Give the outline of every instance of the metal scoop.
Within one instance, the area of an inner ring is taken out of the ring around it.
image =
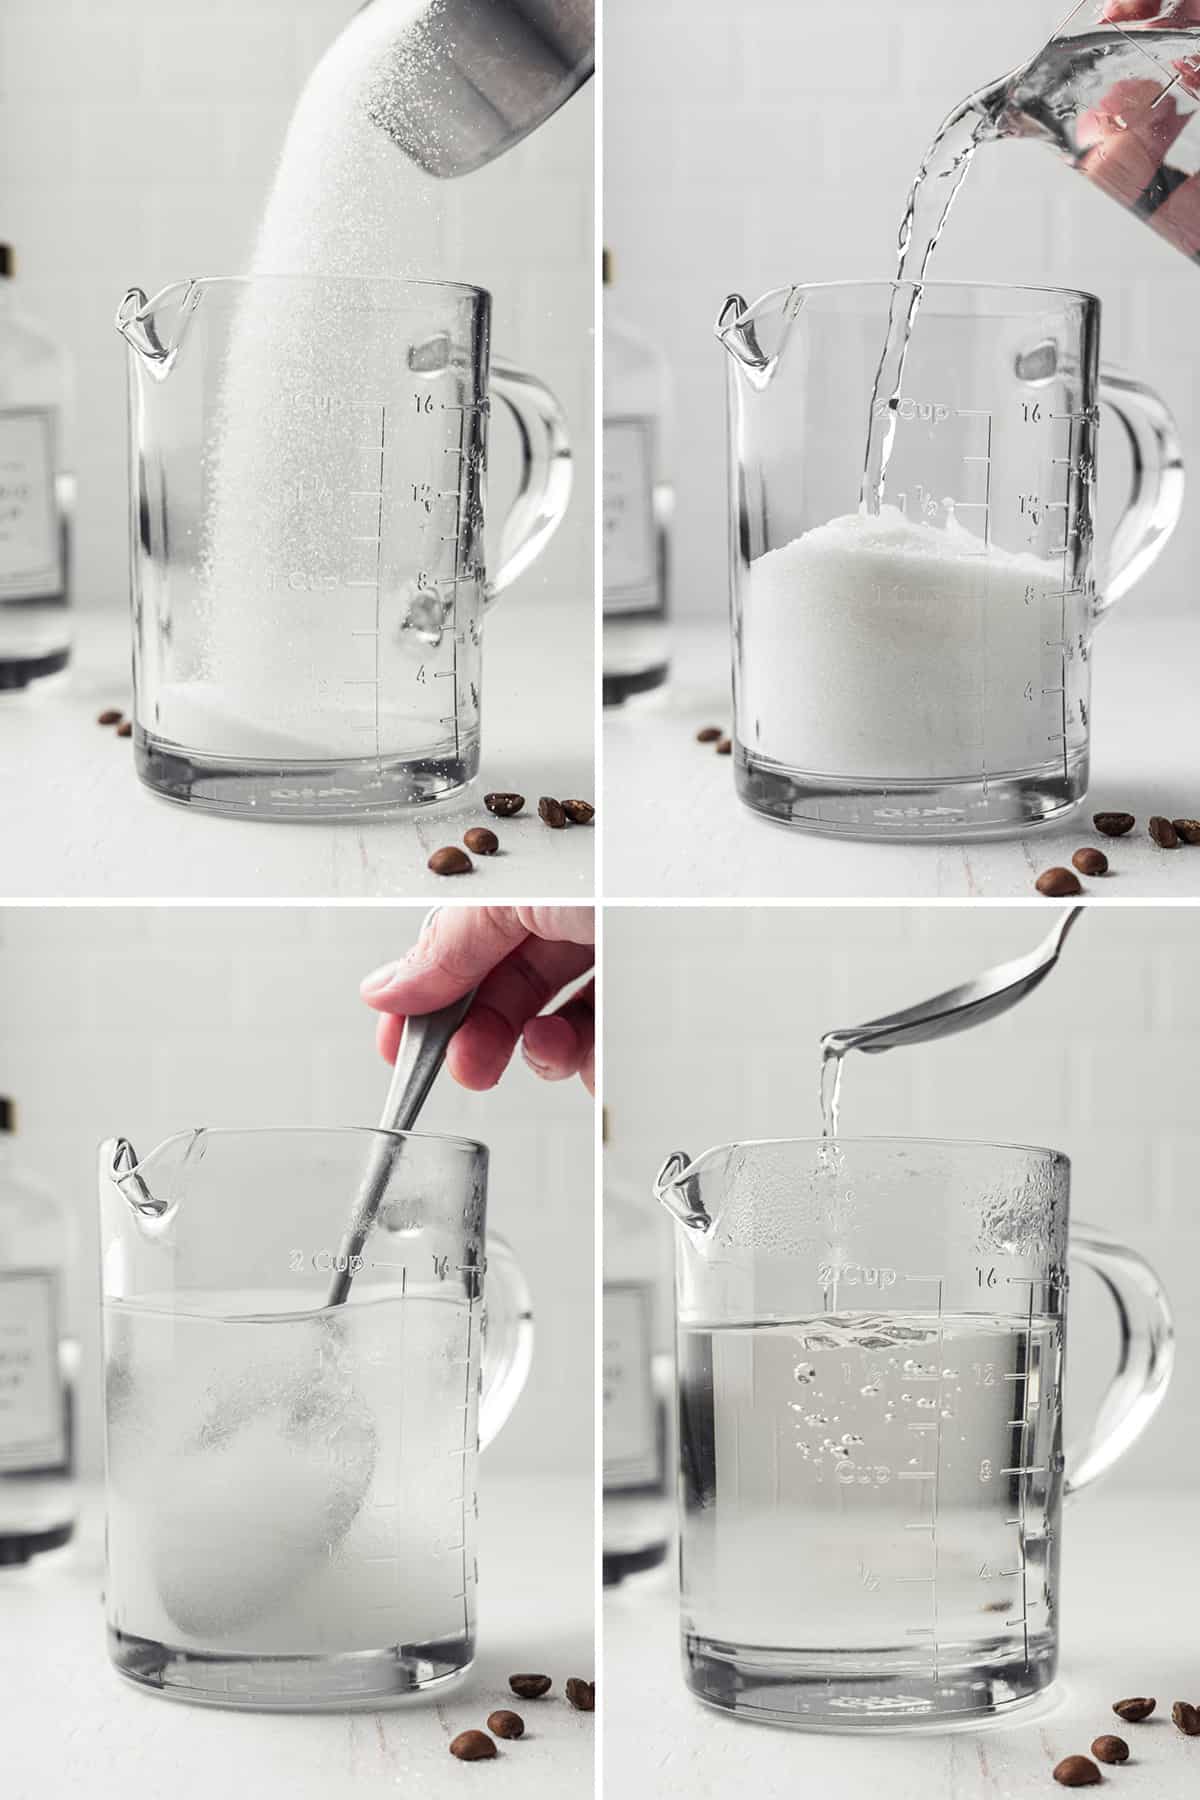
[[[443,1064],[451,1038],[463,1022],[477,991],[473,989],[446,1007],[430,1013],[406,1017],[379,1128],[382,1133],[400,1133],[411,1129]],[[403,1138],[384,1137],[374,1141],[370,1160],[356,1199],[350,1225],[339,1247],[338,1268],[330,1288],[328,1305],[341,1305],[349,1296],[352,1274],[376,1219],[397,1161],[403,1152]]]
[[[1054,967],[1070,930],[1085,908],[1080,904],[1066,911],[1042,943],[1032,953],[990,969],[978,977],[903,1010],[860,1025],[827,1032],[821,1041],[824,1060],[839,1059],[854,1049],[871,1055],[914,1043],[930,1041],[970,1029],[1004,1013],[1034,991]]]

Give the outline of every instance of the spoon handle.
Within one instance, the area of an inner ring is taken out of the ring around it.
[[[450,1040],[462,1024],[475,997],[475,988],[445,1007],[430,1013],[406,1017],[389,1088],[380,1120],[379,1132],[392,1134],[411,1130],[445,1059]],[[369,1162],[357,1195],[349,1227],[340,1245],[327,1305],[342,1305],[348,1296],[353,1275],[353,1261],[360,1257],[381,1205],[397,1161],[403,1152],[403,1139],[381,1135],[374,1140]]]

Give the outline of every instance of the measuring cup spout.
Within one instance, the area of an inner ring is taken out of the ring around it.
[[[205,1132],[199,1128],[169,1138],[145,1157],[139,1158],[130,1140],[123,1137],[109,1139],[100,1149],[101,1173],[140,1217],[162,1218],[181,1197],[177,1179],[186,1165],[203,1155]]]
[[[751,386],[758,391],[765,388],[773,377],[795,320],[804,304],[805,296],[798,288],[773,290],[751,306],[736,291],[727,297],[716,322],[715,333]]]
[[[115,319],[116,328],[136,357],[139,366],[156,379],[164,379],[171,371],[183,342],[186,331],[202,295],[202,282],[194,280],[168,286],[150,299],[140,287],[129,288],[118,307]]]
[[[697,1166],[685,1153],[676,1151],[667,1157],[654,1181],[654,1195],[676,1221],[695,1233],[707,1232],[713,1222],[701,1200]]]

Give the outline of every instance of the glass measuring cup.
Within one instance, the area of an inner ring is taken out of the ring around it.
[[[528,1294],[508,1248],[485,1231],[487,1150],[463,1139],[361,1130],[199,1130],[175,1135],[139,1161],[126,1140],[109,1140],[100,1153],[107,1463],[107,1601],[109,1655],[121,1675],[171,1696],[225,1706],[282,1709],[360,1705],[438,1687],[470,1666],[474,1656],[476,1456],[511,1411],[528,1371],[532,1335]],[[365,1171],[384,1140],[397,1153],[385,1197],[343,1305],[328,1304],[343,1232]]]
[[[1138,1437],[1161,1402],[1172,1366],[1171,1318],[1153,1271],[1130,1249],[1089,1228],[1072,1229],[1069,1252],[1102,1277],[1122,1327],[1120,1363],[1093,1434],[1077,1453],[1060,1446],[1067,1283],[1069,1162],[1054,1151],[999,1145],[886,1139],[747,1142],[667,1159],[654,1190],[676,1219],[682,1638],[686,1681],[697,1697],[744,1718],[835,1730],[930,1726],[1008,1713],[1052,1682],[1057,1662],[1060,1501],[1102,1474]]]
[[[149,299],[136,287],[123,299],[116,322],[130,350],[135,752],[140,779],[165,797],[211,811],[267,818],[345,817],[434,802],[462,789],[479,771],[483,617],[490,601],[535,561],[563,517],[570,492],[570,456],[560,408],[542,383],[489,355],[490,296],[478,288],[434,282],[344,277],[257,276],[180,282]],[[519,489],[500,535],[498,571],[488,579],[483,546],[488,414],[494,394],[516,422],[522,461]]]
[[[1097,185],[1191,259],[1200,258],[1200,132],[1195,121],[1200,99],[1200,20],[1192,0],[1150,0],[1139,19],[1110,19],[1111,0],[1082,0],[1036,57],[1016,72],[974,96],[971,105],[989,121],[985,136],[1037,138],[1050,144]]]
[[[895,283],[848,283],[776,289],[751,306],[731,295],[717,325],[729,357],[734,754],[738,795],[758,813],[814,832],[911,840],[1003,835],[1066,816],[1086,794],[1090,727],[1090,663],[1093,622],[1146,571],[1163,547],[1182,510],[1182,472],[1175,428],[1165,405],[1138,381],[1098,367],[1099,302],[1080,292],[927,283],[908,353],[880,516],[858,516],[875,373],[888,329]],[[1097,591],[1094,562],[1098,398],[1111,406],[1132,448],[1132,487]]]

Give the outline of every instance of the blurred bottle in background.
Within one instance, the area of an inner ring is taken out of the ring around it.
[[[74,1446],[74,1380],[78,1347],[63,1334],[70,1242],[65,1214],[49,1191],[19,1166],[12,1144],[16,1113],[11,1101],[0,1096],[0,1566],[19,1564],[68,1542],[75,1529]]]
[[[603,702],[607,707],[661,686],[668,675],[668,583],[673,489],[666,476],[669,381],[666,359],[614,316],[607,295],[614,267],[607,249],[603,259],[605,294],[603,329]]]
[[[672,1245],[665,1215],[651,1199],[626,1190],[611,1174],[607,1157],[603,1183],[603,1579],[606,1587],[665,1561],[672,1531],[673,1399],[672,1307],[670,1294]],[[608,1140],[608,1111],[603,1114],[605,1144]]]
[[[14,258],[10,247],[0,243],[0,693],[24,690],[66,669],[70,653],[69,578],[73,477],[68,473],[65,442],[70,391],[68,355],[39,325],[18,310],[13,293]]]

